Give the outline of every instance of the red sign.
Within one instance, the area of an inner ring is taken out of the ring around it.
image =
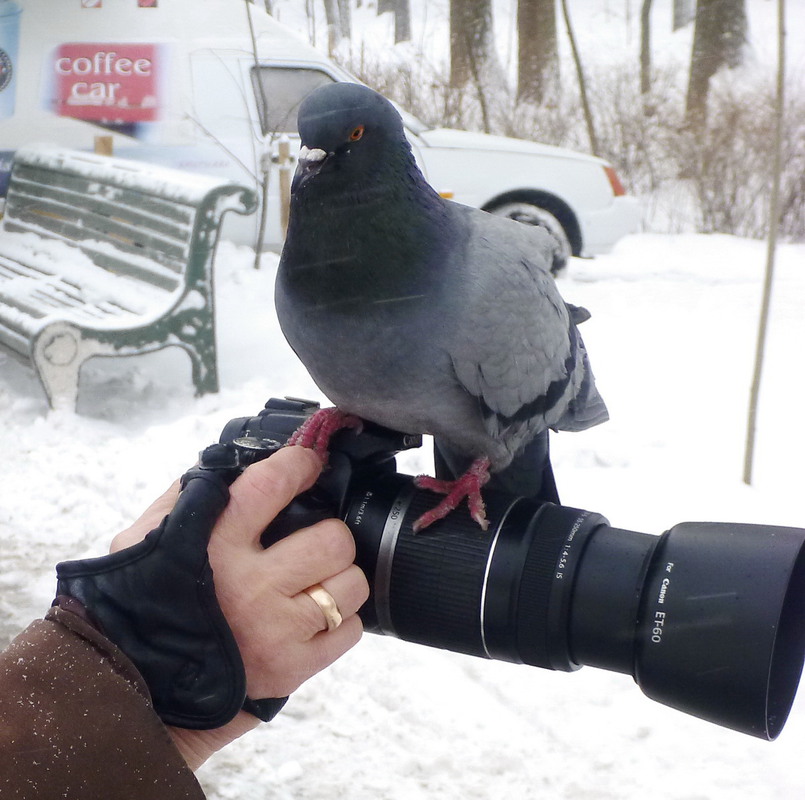
[[[53,60],[54,96],[55,111],[58,115],[88,120],[111,122],[143,122],[157,119],[159,112],[159,46],[151,44],[118,44],[106,42],[102,43],[76,43],[62,44],[56,49]]]

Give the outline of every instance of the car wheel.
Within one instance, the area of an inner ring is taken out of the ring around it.
[[[507,203],[490,210],[490,213],[506,217],[522,223],[538,226],[548,231],[557,242],[556,252],[551,267],[551,272],[556,275],[565,269],[572,254],[572,249],[566,232],[560,221],[548,210],[530,203],[522,202]]]

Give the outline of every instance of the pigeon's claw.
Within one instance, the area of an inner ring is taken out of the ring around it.
[[[471,516],[483,530],[487,530],[489,524],[485,511],[485,506],[481,494],[481,489],[490,479],[489,469],[490,463],[489,458],[483,457],[475,460],[465,474],[454,481],[446,481],[422,475],[415,478],[415,485],[419,488],[426,489],[445,495],[444,499],[434,508],[420,516],[413,524],[413,530],[416,534],[436,521],[445,517],[452,511],[466,498]]]
[[[327,408],[315,412],[294,432],[287,442],[287,446],[298,445],[312,450],[326,463],[328,458],[330,440],[337,431],[348,428],[355,429],[359,434],[363,427],[363,422],[359,417],[345,413],[336,408]]]

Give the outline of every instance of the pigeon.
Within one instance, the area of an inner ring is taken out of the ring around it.
[[[309,446],[342,425],[355,427],[361,418],[405,433],[434,435],[438,462],[451,480],[420,476],[417,485],[445,494],[441,502],[415,522],[416,531],[442,518],[466,498],[473,518],[485,529],[487,524],[481,491],[492,476],[506,478],[498,485],[513,486],[538,479],[545,466],[531,459],[547,461],[547,430],[579,431],[606,421],[609,413],[596,387],[586,351],[577,326],[589,313],[564,302],[550,273],[556,243],[546,231],[444,199],[428,183],[416,163],[399,114],[391,102],[362,84],[334,83],[315,89],[297,110],[301,149],[292,183],[289,226],[276,277],[275,304],[282,332],[322,392],[336,405],[337,420],[330,413],[292,440]]]

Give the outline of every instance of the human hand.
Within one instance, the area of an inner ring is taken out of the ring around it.
[[[340,520],[330,519],[294,533],[264,551],[259,538],[269,523],[296,495],[312,486],[321,471],[321,461],[311,450],[290,446],[247,468],[230,487],[230,500],[214,527],[208,548],[218,601],[237,642],[246,672],[248,697],[285,697],[316,673],[333,662],[359,641],[363,629],[356,612],[368,597],[368,585],[360,569],[352,563],[355,556],[354,541],[347,527]],[[256,717],[241,711],[229,724],[213,730],[168,729],[192,770],[197,768],[212,754],[259,723]],[[178,481],[151,506],[139,520],[113,540],[111,552],[136,544],[172,510],[179,490]],[[303,590],[319,582],[335,600],[344,622],[329,632],[322,610]]]

